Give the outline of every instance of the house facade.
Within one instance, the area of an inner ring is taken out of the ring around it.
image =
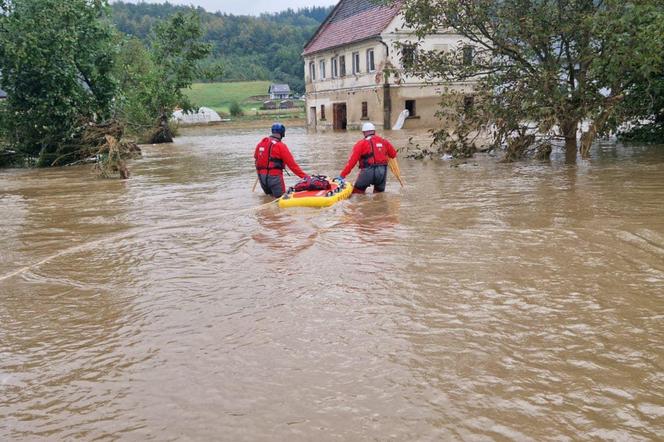
[[[447,88],[472,93],[472,85],[465,84],[426,83],[420,79],[404,75],[403,58],[417,55],[398,48],[396,44],[418,40],[406,28],[401,13],[402,1],[390,6],[375,5],[371,0],[341,0],[304,48],[307,117],[308,127],[323,130],[331,129],[342,130],[355,129],[369,121],[384,129],[392,129],[404,109],[410,112],[403,127],[409,129],[435,127],[439,122],[435,115],[439,108],[440,98]],[[446,51],[457,48],[464,43],[459,34],[441,32],[426,38],[420,45],[421,49]]]
[[[269,89],[269,95],[271,100],[285,100],[291,98],[291,90],[288,84],[272,84]]]
[[[0,90],[0,100],[4,100],[7,99],[7,95],[5,91],[1,89]]]

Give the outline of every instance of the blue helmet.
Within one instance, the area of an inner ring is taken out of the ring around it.
[[[282,138],[285,137],[286,132],[286,128],[283,124],[279,123],[276,123],[272,125],[271,132],[281,134]]]

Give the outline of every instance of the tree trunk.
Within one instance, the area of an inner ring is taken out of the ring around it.
[[[166,115],[162,115],[159,120],[158,126],[157,127],[150,138],[150,143],[154,144],[173,143],[173,135],[170,127],[168,123],[168,118]]]
[[[565,141],[565,152],[566,162],[571,164],[576,163],[578,146],[577,143],[577,139],[578,121],[574,120],[565,120],[561,122],[561,128]]]

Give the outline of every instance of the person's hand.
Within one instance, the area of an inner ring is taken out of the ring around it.
[[[345,181],[343,177],[339,176],[338,175],[335,179],[334,177],[334,181],[336,181],[340,184],[343,184]]]

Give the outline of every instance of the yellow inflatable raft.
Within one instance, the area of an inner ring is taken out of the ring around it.
[[[342,200],[349,198],[353,191],[353,186],[349,183],[343,183],[340,185],[335,181],[331,181],[331,190],[309,191],[294,192],[290,191],[282,196],[278,201],[279,208],[302,207],[329,207]]]

